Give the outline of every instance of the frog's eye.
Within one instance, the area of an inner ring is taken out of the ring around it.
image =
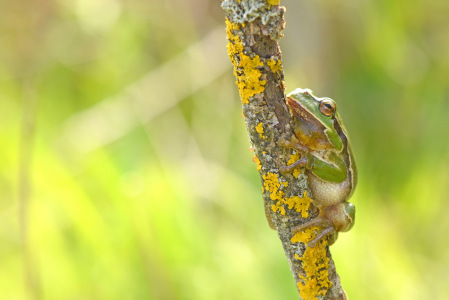
[[[328,117],[332,116],[335,112],[336,110],[336,106],[334,101],[330,99],[323,99],[320,103],[319,108],[321,113],[326,116]]]

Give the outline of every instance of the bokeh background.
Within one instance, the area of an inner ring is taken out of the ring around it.
[[[241,105],[226,50],[224,15],[219,1],[193,0],[146,1],[140,0],[18,0],[1,2],[0,19],[0,299],[298,299],[298,295],[277,235],[266,224],[259,182],[241,112]],[[448,0],[384,1],[336,0],[310,1],[285,0],[280,2],[287,7],[285,36],[281,41],[288,92],[297,87],[310,87],[317,95],[335,98],[351,137],[361,177],[352,201],[357,207],[356,227],[341,236],[331,250],[344,287],[351,299],[449,299],[449,117],[449,4]]]

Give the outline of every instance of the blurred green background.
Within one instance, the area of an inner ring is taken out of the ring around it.
[[[298,299],[298,295],[277,235],[266,224],[258,175],[253,161],[231,65],[226,53],[224,15],[219,1],[191,0],[144,1],[140,0],[52,0],[28,1],[2,1],[0,19],[0,299]],[[359,185],[351,201],[357,205],[357,222],[352,231],[341,235],[331,250],[344,287],[351,299],[449,299],[449,198],[449,4],[448,0],[386,1],[333,0],[313,1],[288,0],[280,2],[287,7],[285,36],[281,41],[288,92],[297,87],[310,87],[317,95],[335,98],[351,137],[360,175]]]

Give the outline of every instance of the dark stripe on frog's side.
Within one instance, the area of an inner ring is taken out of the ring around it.
[[[348,174],[351,178],[351,191],[354,191],[355,187],[357,183],[357,171],[352,150],[350,146],[350,142],[348,137],[347,132],[343,125],[341,127],[342,121],[337,111],[333,118],[333,124],[336,131],[340,137],[343,143],[343,147],[342,152],[349,152],[347,156],[343,155],[343,157],[346,157],[345,162],[347,166],[349,174]],[[351,196],[350,194],[348,198]]]

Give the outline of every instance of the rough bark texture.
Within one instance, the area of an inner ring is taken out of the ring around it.
[[[291,228],[317,216],[319,211],[313,204],[313,200],[307,185],[307,178],[300,170],[284,175],[279,172],[279,167],[291,164],[300,157],[291,150],[278,146],[277,141],[281,135],[291,133],[291,117],[285,101],[284,80],[281,59],[281,53],[277,40],[281,38],[284,25],[283,15],[285,8],[279,6],[279,0],[226,0],[221,4],[226,13],[227,35],[229,42],[227,47],[229,56],[234,66],[234,72],[241,99],[248,132],[255,154],[254,159],[261,177],[265,208],[270,225],[277,230],[300,294],[301,299],[346,299],[329,250],[328,241],[324,240],[312,249],[305,244],[318,233],[320,228],[314,227],[293,235]]]

